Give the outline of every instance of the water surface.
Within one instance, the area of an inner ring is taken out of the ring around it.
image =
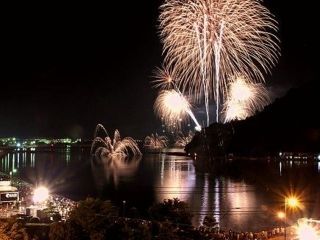
[[[200,225],[205,215],[213,215],[219,222],[221,227],[236,230],[259,230],[268,229],[282,224],[275,216],[277,211],[283,209],[283,197],[291,192],[299,194],[303,203],[303,209],[288,212],[289,220],[301,216],[320,218],[320,163],[298,163],[292,162],[282,163],[245,161],[245,162],[231,164],[225,172],[219,175],[201,174],[196,174],[192,159],[184,156],[177,156],[161,154],[145,154],[142,159],[136,159],[128,161],[113,159],[93,159],[90,155],[88,149],[74,148],[68,148],[45,152],[19,152],[9,153],[1,158],[0,171],[8,173],[14,169],[18,170],[14,174],[33,184],[44,184],[50,187],[51,191],[76,200],[84,199],[89,196],[110,199],[121,208],[124,204],[127,212],[134,205],[142,215],[146,213],[149,206],[164,199],[177,197],[189,203],[193,216],[193,225]]]

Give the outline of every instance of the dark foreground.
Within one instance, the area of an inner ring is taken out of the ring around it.
[[[135,212],[133,208],[124,217],[122,210],[112,206],[110,202],[93,199],[89,199],[80,202],[71,213],[69,218],[65,221],[32,223],[12,218],[0,222],[0,239],[21,239],[25,240],[32,239],[48,239],[52,240],[73,239],[171,239],[211,239],[223,240],[268,239],[279,236],[283,236],[284,228],[278,228],[267,231],[262,231],[258,233],[246,232],[223,231],[219,229],[217,223],[213,217],[205,217],[203,223],[200,227],[196,228],[191,225],[191,215],[187,204],[177,199],[167,200],[162,203],[153,205],[149,210],[149,216],[145,219],[134,217]]]

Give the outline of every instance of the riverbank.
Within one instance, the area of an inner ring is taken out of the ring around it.
[[[284,228],[274,228],[269,230],[265,230],[257,232],[249,231],[236,231],[226,228],[223,229],[219,228],[214,219],[209,217],[213,221],[203,221],[203,224],[199,227],[195,227],[190,224],[170,222],[173,219],[181,219],[176,217],[172,218],[172,213],[160,212],[166,220],[154,219],[147,216],[143,218],[130,217],[130,212],[128,208],[127,215],[123,216],[124,212],[120,208],[116,216],[113,216],[108,214],[102,215],[97,204],[91,204],[92,201],[102,202],[99,200],[87,200],[89,199],[79,202],[78,206],[85,205],[84,207],[76,209],[71,215],[78,220],[77,223],[86,223],[82,226],[85,230],[88,222],[93,223],[97,220],[97,223],[105,222],[109,224],[101,226],[97,224],[93,225],[102,227],[102,229],[95,229],[99,232],[104,233],[103,229],[110,228],[110,225],[116,228],[120,232],[116,234],[129,234],[122,236],[126,237],[134,233],[138,236],[130,239],[151,239],[149,238],[144,238],[139,235],[139,231],[143,230],[143,236],[149,235],[150,236],[156,237],[163,234],[169,238],[180,239],[202,239],[207,240],[211,239],[226,240],[248,240],[259,239],[264,240],[268,239],[277,240],[284,235]],[[57,231],[55,223],[51,224],[36,223],[31,226],[28,224],[18,224],[19,219],[10,218],[5,220],[8,224],[4,223],[4,225],[0,224],[0,228],[5,229],[6,230],[0,230],[1,234],[6,234],[11,237],[13,237],[8,239],[16,239],[16,234],[22,235],[27,233],[28,238],[22,238],[25,239],[31,239],[29,232],[33,233],[32,237],[34,237],[36,233],[35,228],[44,230],[47,233]],[[69,228],[68,221],[74,221],[75,219],[66,221],[63,221],[59,223],[62,230],[66,235]],[[181,211],[173,211],[174,216]],[[108,205],[110,209],[114,209],[113,205]],[[115,231],[115,230],[111,227],[110,231]],[[88,201],[90,204],[83,205]],[[107,219],[102,220],[102,216]],[[41,238],[43,239],[50,239],[49,238]]]
[[[225,240],[283,240],[284,236],[283,233],[278,233],[274,230],[268,231],[263,231],[258,233],[248,232],[218,231],[209,227],[191,228],[184,228],[168,222],[161,222],[138,219],[124,218],[120,217],[108,222],[112,226],[117,228],[111,231],[106,239],[113,239],[113,236],[117,236],[126,239],[130,236],[130,239],[137,239],[141,240],[154,238],[181,239]],[[9,221],[0,221],[0,240],[19,239],[74,239],[74,237],[82,237],[83,231],[67,233],[66,222],[47,224],[33,224],[32,227],[27,225],[19,224],[12,219]],[[103,235],[103,231],[99,234]],[[293,238],[288,238],[286,239],[290,240]],[[110,226],[107,227],[109,230]]]

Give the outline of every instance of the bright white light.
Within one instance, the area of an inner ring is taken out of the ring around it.
[[[240,78],[239,78],[231,85],[231,89],[230,90],[231,94],[236,101],[245,101],[249,99],[253,96],[253,93],[250,85],[247,84],[244,79]]]
[[[49,198],[49,192],[47,188],[42,186],[40,187],[39,187],[34,190],[33,197],[33,201],[36,203],[41,203],[45,201]]]
[[[303,223],[298,225],[300,226],[297,227],[297,235],[299,240],[318,240],[320,239],[320,235],[318,234],[316,229],[312,226],[306,222]]]
[[[317,158],[320,162],[320,153]]]
[[[298,198],[294,196],[290,196],[290,197],[286,199],[287,203],[288,206],[294,208],[298,206],[300,205],[298,204],[300,204],[298,199],[296,199]]]
[[[17,143],[16,146],[19,147],[22,145],[19,143]]]
[[[179,115],[181,114],[187,110],[189,109],[189,104],[186,99],[177,92],[175,91],[169,91],[167,95],[165,95],[164,101],[164,105],[167,110],[173,112],[171,113]]]
[[[196,125],[195,130],[201,132],[201,128],[202,130],[201,126],[197,126]]]

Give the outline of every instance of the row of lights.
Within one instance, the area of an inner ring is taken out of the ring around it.
[[[308,159],[308,156],[298,156],[300,155],[296,156],[291,155],[293,154],[289,155],[285,155],[283,152],[279,152],[279,157],[283,158],[285,157],[287,159]],[[316,160],[320,161],[320,154],[316,155],[318,156],[314,156],[313,154],[313,158],[316,157]]]

